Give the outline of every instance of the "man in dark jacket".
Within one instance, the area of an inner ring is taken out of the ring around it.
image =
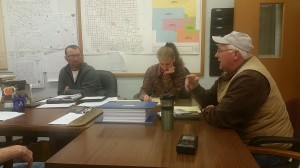
[[[65,48],[65,59],[68,63],[67,65],[60,70],[58,84],[58,92],[57,90],[58,95],[63,95],[76,94],[80,93],[83,96],[97,96],[104,95],[104,92],[100,84],[100,80],[96,71],[93,67],[84,62],[84,60],[81,49],[77,46],[75,45],[71,45]]]

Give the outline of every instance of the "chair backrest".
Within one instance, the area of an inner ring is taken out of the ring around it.
[[[289,115],[292,125],[294,129],[294,137],[300,139],[300,97],[295,97],[297,98],[293,98],[286,101],[286,106],[289,113]]]
[[[117,80],[113,73],[109,71],[103,70],[96,70],[99,76],[101,85],[103,88],[105,92],[105,96],[110,97],[117,97],[118,95]]]

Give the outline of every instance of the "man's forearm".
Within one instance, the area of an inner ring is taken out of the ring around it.
[[[217,102],[213,101],[215,99],[211,96],[213,95],[207,90],[200,86],[200,85],[201,84],[197,85],[197,87],[192,90],[192,92],[194,96],[194,97],[201,107],[204,108],[208,105],[213,105],[211,104],[215,105],[216,103]]]

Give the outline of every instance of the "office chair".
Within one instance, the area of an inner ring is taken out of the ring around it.
[[[300,155],[300,97],[296,97],[298,98],[293,98],[286,101],[286,105],[292,125],[294,129],[294,137],[280,137],[268,136],[256,137],[250,140],[248,144],[248,148],[251,153],[277,155],[289,158],[291,158],[290,162],[287,162],[286,165],[281,166],[279,167],[286,168],[284,167],[293,168],[297,168],[299,167]],[[260,147],[261,144],[265,144],[268,143],[288,143],[292,144],[292,145],[291,149],[287,150],[270,148],[264,147]]]
[[[109,71],[103,70],[96,70],[99,76],[101,85],[103,88],[105,92],[105,96],[110,97],[117,97],[118,95],[117,80],[113,73]]]

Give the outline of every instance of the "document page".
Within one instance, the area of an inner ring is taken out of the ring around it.
[[[35,108],[60,108],[69,107],[73,105],[75,105],[75,103],[62,103],[60,104],[44,104],[37,107]]]
[[[100,102],[85,102],[78,105],[79,106],[93,107],[97,107],[102,105],[110,101],[118,101],[118,98],[116,97],[108,97],[108,98]]]
[[[68,124],[74,120],[84,115],[84,114],[73,113],[69,113],[49,123],[50,124],[64,125]]]
[[[24,113],[15,112],[7,111],[0,111],[0,121],[6,121],[6,120],[14,118],[24,114]]]
[[[101,100],[105,98],[104,96],[91,96],[89,97],[85,97],[80,100]]]

